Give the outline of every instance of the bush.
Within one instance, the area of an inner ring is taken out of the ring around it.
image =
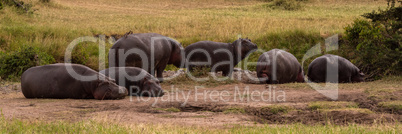
[[[39,48],[30,46],[23,46],[18,49],[19,50],[13,51],[8,53],[0,52],[0,77],[3,78],[12,80],[16,80],[21,76],[23,72],[29,68],[34,66],[50,64],[55,62],[55,59],[51,56],[41,51]]]
[[[272,3],[264,5],[270,8],[276,9],[280,9],[292,11],[298,10],[302,9],[302,6],[299,0],[272,0],[268,2],[270,2],[272,1]]]
[[[345,41],[347,49],[345,56],[350,59],[354,59],[353,61],[366,75],[368,80],[374,80],[379,79],[386,75],[401,75],[402,68],[401,58],[402,60],[401,43],[402,9],[401,4],[397,7],[395,7],[395,3],[390,2],[389,7],[385,10],[374,11],[370,13],[367,13],[362,16],[370,20],[364,20],[358,19],[354,21],[354,23],[346,27],[345,28]]]
[[[50,3],[50,0],[39,0],[40,2],[45,3]]]
[[[36,10],[32,9],[33,5],[31,4],[24,3],[23,1],[17,0],[0,0],[0,10],[5,6],[13,6],[17,8],[18,10],[18,12],[22,13],[26,12],[24,13],[32,13]]]
[[[77,45],[74,49],[71,55],[71,63],[80,64],[86,65],[89,60],[90,54],[86,48],[88,48],[88,45]]]

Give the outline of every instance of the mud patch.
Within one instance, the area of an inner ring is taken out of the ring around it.
[[[267,124],[286,124],[291,123],[314,124],[335,124],[339,125],[358,124],[393,123],[402,121],[401,112],[397,110],[400,103],[399,100],[390,100],[390,98],[380,99],[370,99],[371,94],[364,91],[374,84],[362,88],[363,85],[343,85],[339,91],[339,100],[333,101],[320,94],[303,83],[295,83],[275,85],[278,92],[280,90],[286,93],[286,101],[282,102],[276,101],[254,101],[242,98],[242,100],[238,99],[241,97],[249,97],[254,95],[243,91],[247,90],[260,92],[268,90],[269,85],[236,83],[204,88],[198,90],[196,95],[192,89],[183,89],[181,94],[189,96],[176,96],[174,92],[169,92],[170,99],[165,98],[165,101],[157,97],[146,98],[147,101],[136,98],[132,98],[128,97],[120,100],[87,100],[65,99],[27,99],[22,95],[21,90],[12,90],[11,86],[6,89],[0,89],[4,94],[0,94],[0,101],[2,112],[5,118],[15,118],[34,121],[38,120],[49,121],[55,121],[60,120],[73,122],[91,119],[94,120],[113,121],[131,124],[146,123],[190,125],[214,127],[221,127],[230,124],[252,125]],[[210,98],[204,99],[203,95],[209,93],[206,91],[228,92],[223,99]],[[381,91],[381,95],[391,94],[394,95],[399,95],[400,91],[396,89],[392,91],[387,90]],[[314,109],[309,105],[316,103],[330,106],[318,106]],[[382,85],[385,89],[389,89],[388,84]],[[397,85],[390,85],[391,89],[399,86]],[[355,86],[349,90],[348,86]],[[384,106],[384,102],[391,103]],[[233,89],[239,89],[238,93]],[[229,100],[227,101],[215,101],[217,100]],[[235,97],[239,100],[230,99]],[[186,83],[187,85],[196,86],[196,84],[191,85]],[[395,105],[393,101],[397,101]]]
[[[227,112],[230,114],[242,114],[251,116],[250,121],[266,124],[277,124],[300,123],[313,125],[320,124],[324,125],[331,124],[341,125],[356,124],[372,124],[377,122],[388,123],[399,122],[402,118],[398,115],[392,114],[376,113],[366,109],[355,108],[318,110],[311,109],[306,106],[300,108],[300,105],[294,106],[273,105],[268,107],[254,107],[239,105],[232,105],[215,103],[209,104],[187,105],[183,106],[179,103],[175,104],[170,103],[168,104],[158,106],[164,108],[173,107],[178,109],[182,112],[203,112],[207,111],[215,113],[228,114],[224,111],[229,111],[235,109],[240,109],[245,111],[243,112]],[[173,118],[176,116],[170,115],[161,115],[169,118]],[[141,111],[144,112],[150,112],[148,111]],[[155,113],[161,113],[160,111]]]

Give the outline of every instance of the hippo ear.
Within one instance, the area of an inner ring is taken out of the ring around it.
[[[107,82],[99,80],[98,83],[98,87],[107,83]]]
[[[142,81],[143,81],[144,86],[146,84],[148,84],[149,78],[145,76]]]

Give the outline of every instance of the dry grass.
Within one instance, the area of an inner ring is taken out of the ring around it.
[[[3,118],[0,118],[1,133],[209,133],[215,133],[219,134],[226,133],[346,133],[397,133],[401,128],[400,124],[390,125],[383,124],[373,125],[355,125],[353,124],[348,126],[328,125],[323,125],[311,126],[300,124],[276,125],[264,125],[259,127],[255,126],[247,126],[235,125],[231,127],[229,124],[227,128],[221,129],[214,129],[196,126],[186,127],[174,125],[160,124],[138,124],[130,125],[119,123],[115,123],[100,121],[91,121],[93,120],[78,122],[66,122],[62,121],[54,122],[40,122],[42,121],[31,122],[23,121],[15,119],[11,120],[7,120]]]
[[[366,12],[377,9],[379,5],[386,5],[384,1],[315,1],[306,3],[304,9],[300,11],[294,11],[275,10],[264,8],[263,3],[259,1],[223,0],[181,1],[169,0],[153,0],[149,1],[141,0],[130,1],[126,0],[112,1],[103,0],[93,1],[83,1],[73,0],[69,1],[55,0],[54,3],[61,6],[51,7],[42,5],[37,12],[35,26],[66,27],[70,29],[81,31],[83,28],[90,32],[110,34],[111,33],[124,33],[130,30],[137,32],[156,32],[176,38],[181,39],[196,37],[218,41],[225,41],[236,38],[238,34],[253,38],[267,32],[279,32],[288,30],[299,29],[307,31],[318,31],[324,34],[329,33],[341,32],[344,26],[351,23],[353,19]]]
[[[338,101],[334,102],[336,101],[319,101],[317,102],[310,102],[308,105],[309,108],[313,110],[324,109],[331,109],[348,108],[358,108],[358,105],[354,102],[350,102]]]
[[[87,36],[92,36],[96,34],[123,34],[131,30],[137,33],[155,32],[175,38],[185,46],[201,40],[208,40],[224,42],[231,42],[240,36],[252,39],[261,48],[267,50],[274,48],[287,48],[299,58],[302,53],[312,45],[318,42],[322,37],[326,37],[335,33],[342,33],[344,27],[352,22],[355,18],[359,18],[361,14],[386,6],[386,0],[375,1],[369,0],[312,0],[302,3],[302,10],[290,11],[266,7],[267,3],[260,0],[145,0],[118,0],[114,1],[100,0],[89,0],[85,1],[75,0],[53,0],[48,4],[41,3],[37,0],[22,0],[28,3],[32,3],[37,11],[30,15],[16,13],[13,8],[7,7],[0,11],[0,51],[8,51],[15,50],[22,45],[31,45],[39,47],[51,55],[59,62],[64,62],[64,55],[65,49],[69,43],[78,37]],[[98,57],[96,50],[91,47],[87,50],[90,54],[85,65],[97,70]],[[255,62],[259,54],[253,54],[251,60]],[[112,45],[107,44],[106,50]],[[97,43],[85,43],[91,45]],[[296,30],[303,32],[292,32]],[[306,46],[300,48],[295,46]]]

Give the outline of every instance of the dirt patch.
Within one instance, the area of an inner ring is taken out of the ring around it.
[[[330,103],[332,100],[324,96],[302,83],[275,85],[269,85],[237,83],[208,88],[190,89],[184,89],[166,90],[171,87],[167,86],[162,87],[168,92],[162,97],[127,97],[121,100],[86,100],[64,99],[26,99],[22,94],[16,83],[17,89],[9,89],[14,86],[5,87],[1,88],[0,95],[0,108],[5,118],[16,118],[26,120],[36,120],[53,121],[62,120],[71,122],[86,120],[115,121],[129,124],[146,123],[155,123],[219,127],[234,125],[276,124],[298,123],[309,124],[337,124],[341,125],[352,124],[372,124],[376,122],[397,122],[402,120],[400,113],[395,112],[390,112],[379,106],[379,102],[375,100],[369,99],[371,97],[361,89],[340,89],[338,101],[356,103],[356,109],[364,109],[370,112],[361,112],[365,110],[341,109],[330,109],[323,111],[309,108],[308,104],[312,102],[321,101],[327,101]],[[256,94],[263,91],[267,91],[263,94]]]
[[[395,122],[398,120],[396,116],[389,114],[380,114],[381,116],[376,114],[362,113],[354,111],[336,111],[338,110],[327,112],[314,111],[304,110],[298,110],[292,111],[288,113],[272,113],[271,111],[258,108],[247,108],[249,113],[256,116],[255,120],[261,123],[278,124],[296,123],[311,124],[335,124],[339,125],[354,124],[371,124],[379,121],[384,122]]]

